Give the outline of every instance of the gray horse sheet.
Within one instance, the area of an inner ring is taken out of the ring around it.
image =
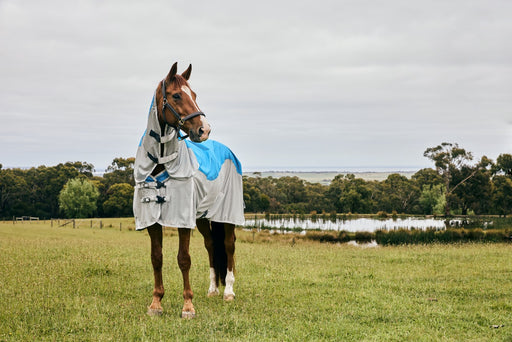
[[[244,225],[244,212],[241,163],[228,147],[214,140],[207,140],[201,143],[195,143],[188,140],[179,139],[177,132],[173,127],[166,126],[162,135],[160,132],[154,96],[149,112],[147,128],[138,146],[134,168],[135,186],[133,207],[137,231],[157,223],[163,226],[194,229],[196,218],[206,218],[212,221]],[[158,163],[166,168],[159,174],[155,176],[150,175]]]

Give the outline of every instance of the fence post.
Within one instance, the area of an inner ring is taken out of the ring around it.
[[[104,228],[103,227],[102,221],[100,219],[100,229]]]
[[[93,222],[91,219],[90,224],[90,228],[92,228]]]
[[[122,229],[122,223],[120,221],[119,228],[120,226],[120,232]]]
[[[75,229],[75,219],[73,219],[73,229]]]

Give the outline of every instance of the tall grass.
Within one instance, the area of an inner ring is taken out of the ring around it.
[[[112,227],[105,223],[103,230],[86,226],[51,228],[49,223],[16,224],[0,222],[0,341],[228,341],[295,341],[299,340],[390,341],[454,341],[467,340],[490,341],[512,341],[512,305],[509,297],[512,292],[512,247],[508,244],[419,245],[362,249],[348,245],[322,244],[298,238],[237,230],[237,268],[235,288],[236,298],[233,303],[224,303],[221,298],[207,298],[208,274],[207,256],[199,233],[194,233],[191,242],[192,267],[191,274],[197,317],[193,320],[181,320],[181,275],[176,264],[177,238],[174,230],[167,230],[164,239],[164,278],[166,293],[163,303],[165,312],[161,317],[146,316],[146,308],[150,301],[153,284],[147,233],[128,230],[129,221],[119,230],[118,222],[112,220]]]

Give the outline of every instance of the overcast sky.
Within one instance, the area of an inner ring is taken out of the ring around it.
[[[417,168],[434,166],[423,155],[424,150],[445,141],[456,142],[479,159],[483,154],[493,159],[502,153],[512,153],[512,0],[481,0],[425,1],[399,0],[318,0],[200,1],[0,0],[0,161],[5,167],[51,165],[67,161],[86,161],[103,170],[115,157],[134,157],[137,146],[146,125],[147,113],[154,90],[176,60],[181,73],[191,62],[193,69],[190,85],[198,95],[198,103],[213,127],[211,138],[226,144],[236,153],[246,170],[353,168]]]

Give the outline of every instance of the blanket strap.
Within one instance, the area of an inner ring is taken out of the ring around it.
[[[151,129],[149,135],[155,139],[158,143],[164,144],[170,141],[174,138],[174,134],[171,134],[162,136],[152,130]]]
[[[167,156],[163,157],[157,157],[153,156],[150,152],[147,152],[147,154],[148,158],[152,160],[155,164],[164,164],[169,162],[172,161],[177,158],[178,154],[178,152],[175,152]]]

